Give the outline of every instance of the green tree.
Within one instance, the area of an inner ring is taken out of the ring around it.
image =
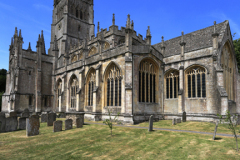
[[[118,121],[118,117],[120,113],[116,114],[118,115],[113,118],[115,119],[112,119],[112,111],[111,113],[108,107],[108,113],[109,119],[107,119],[104,121],[102,122],[107,125],[108,125],[109,128],[111,132],[111,137],[112,135],[113,124],[114,122],[121,123]]]
[[[233,41],[235,51],[237,62],[239,72],[240,74],[240,39],[237,39]]]
[[[238,143],[237,139],[238,141],[237,137],[238,139],[237,126],[238,116],[237,114],[233,115],[230,114],[230,111],[227,110],[226,113],[226,115],[223,119],[223,116],[222,115],[218,115],[220,119],[220,124],[222,119],[223,120],[225,121],[225,122],[228,126],[228,127],[231,131],[235,139],[236,143],[237,153],[238,151]]]

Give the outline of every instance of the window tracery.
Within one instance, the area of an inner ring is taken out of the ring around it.
[[[71,102],[71,107],[72,109],[76,108],[76,97],[79,86],[78,88],[78,81],[76,77],[77,76],[74,76],[71,81],[70,86],[70,94],[71,100],[70,104]]]
[[[61,102],[60,99],[61,101],[60,97],[62,93],[62,81],[60,81],[58,82],[57,91],[57,101],[58,105],[57,106],[59,107]]]
[[[179,72],[177,71],[172,71],[166,75],[166,81],[165,79],[166,85],[165,85],[166,87],[166,97],[167,99],[178,98],[179,84]]]
[[[156,87],[157,87],[156,83],[156,79],[157,71],[155,66],[149,61],[145,60],[140,63],[139,74],[139,102],[145,102],[152,103],[156,103]]]
[[[110,68],[106,78],[107,84],[107,106],[121,106],[121,94],[122,78],[120,72],[120,70],[114,63]]]
[[[74,55],[71,60],[71,63],[73,63],[77,61],[78,59],[77,60],[77,55]]]
[[[206,69],[205,69],[202,67],[197,66],[192,68],[186,72],[187,80],[187,92],[188,98],[197,98],[195,97],[201,98],[205,98],[206,96]]]
[[[93,106],[93,92],[95,87],[96,81],[96,76],[95,72],[91,72],[93,73],[90,73],[90,75],[88,83],[88,106]]]

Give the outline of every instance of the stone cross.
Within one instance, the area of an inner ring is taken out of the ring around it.
[[[186,122],[186,112],[184,110],[182,117],[182,122]]]
[[[151,115],[149,119],[149,131],[148,129],[149,133],[151,131],[153,131],[153,115]]]
[[[213,138],[214,141],[215,139],[218,126],[218,122],[219,123],[217,120],[214,133]]]

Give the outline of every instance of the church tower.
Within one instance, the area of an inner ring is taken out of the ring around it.
[[[51,36],[51,49],[49,50],[49,54],[54,56],[51,52],[54,46],[54,40],[55,36],[56,36],[59,49],[59,55],[57,56],[66,55],[67,57],[67,54],[71,46],[78,45],[84,41],[82,40],[89,39],[93,34],[94,36],[94,17],[93,4],[93,0],[54,0],[54,7],[52,19]]]

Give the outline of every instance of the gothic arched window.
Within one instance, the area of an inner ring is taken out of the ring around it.
[[[156,68],[157,69],[153,63],[147,60],[145,60],[140,63],[139,74],[139,102],[145,102],[152,103],[156,103],[156,90],[157,86],[156,81],[157,72]]]
[[[223,48],[222,50],[221,59],[221,66],[223,70],[223,77],[224,87],[228,95],[228,99],[230,100],[234,100],[234,78],[235,66],[232,53],[230,47],[228,43],[226,43]]]
[[[76,16],[78,19],[79,16],[79,12],[77,8],[76,10]]]
[[[121,94],[122,78],[120,73],[120,69],[114,64],[112,64],[109,69],[106,76],[107,85],[106,90],[107,88],[107,96],[106,102],[107,100],[107,106],[121,106]]]
[[[179,72],[177,71],[170,71],[167,75],[166,73],[166,79],[165,77],[166,86],[165,84],[166,88],[166,97],[167,99],[178,98],[179,84]]]
[[[62,93],[62,83],[61,79],[58,83],[57,88],[57,102],[58,100],[57,104],[59,105],[57,105],[59,108],[61,101],[60,102],[61,98],[60,97]]]
[[[87,84],[88,99],[87,97],[88,106],[93,106],[93,93],[95,86],[96,81],[96,77],[95,72],[92,71],[89,76],[88,85]]]
[[[76,96],[78,89],[78,81],[76,77],[77,76],[73,76],[70,83],[70,95],[71,103],[70,101],[71,105],[71,108],[76,108]]]
[[[83,13],[80,9],[80,19],[83,19]]]
[[[186,72],[187,80],[187,97],[190,98],[194,98],[196,97],[201,98],[205,98],[206,96],[206,69],[202,68],[204,67],[197,66],[195,67],[193,67]]]

